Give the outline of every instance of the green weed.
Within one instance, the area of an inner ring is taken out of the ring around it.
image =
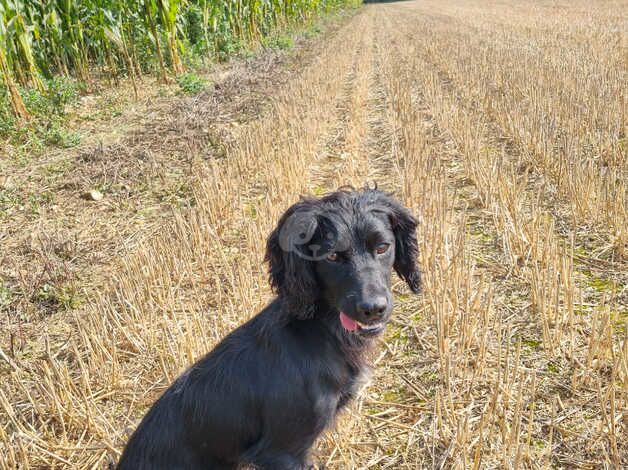
[[[206,88],[208,83],[207,80],[194,73],[185,73],[176,78],[176,80],[179,87],[179,93],[189,95],[195,95],[201,92]]]

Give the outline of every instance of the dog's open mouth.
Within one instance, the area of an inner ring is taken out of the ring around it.
[[[340,312],[339,316],[341,324],[346,331],[355,333],[372,334],[377,334],[383,331],[385,327],[385,322],[378,322],[370,324],[364,324],[353,319],[344,313],[345,312]]]

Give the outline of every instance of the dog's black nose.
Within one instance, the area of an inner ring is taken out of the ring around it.
[[[381,318],[386,310],[387,304],[386,298],[382,296],[378,296],[367,300],[362,301],[357,304],[357,312],[370,320],[377,320]]]

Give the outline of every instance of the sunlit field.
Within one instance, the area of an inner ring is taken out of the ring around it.
[[[157,179],[173,170],[164,154],[187,160],[178,182],[185,182],[186,203],[169,206],[141,224],[113,202],[110,212],[93,212],[91,219],[107,236],[103,243],[75,242],[84,250],[104,250],[107,242],[119,247],[84,278],[95,280],[81,302],[54,313],[18,320],[19,311],[2,310],[0,340],[0,469],[103,468],[118,458],[127,438],[151,404],[182,371],[272,299],[263,259],[264,241],[285,209],[303,194],[320,195],[344,185],[374,184],[393,193],[418,216],[423,292],[413,296],[401,280],[394,280],[395,306],[392,319],[372,358],[374,369],[370,383],[317,444],[313,460],[325,469],[616,469],[628,467],[628,170],[626,130],[627,4],[622,1],[596,2],[425,0],[368,4],[276,59],[259,59],[252,68],[235,62],[214,78],[220,86],[193,97],[165,97],[138,131],[125,127],[114,144],[80,150],[103,168],[146,147],[148,156],[126,172],[145,172]],[[131,188],[145,183],[129,176]],[[57,221],[54,210],[42,216]]]

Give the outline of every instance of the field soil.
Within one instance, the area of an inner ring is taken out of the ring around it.
[[[626,18],[619,15],[623,2],[570,2],[424,1],[374,3],[331,25],[317,38],[299,41],[292,51],[267,53],[218,68],[211,76],[211,88],[194,97],[179,97],[148,90],[139,102],[122,101],[120,117],[101,119],[79,149],[49,152],[36,162],[2,162],[0,213],[0,468],[106,468],[118,458],[126,440],[150,405],[182,371],[272,299],[262,258],[266,238],[285,209],[303,194],[320,195],[344,185],[375,185],[398,196],[419,218],[420,259],[424,282],[422,295],[412,295],[396,278],[394,315],[372,359],[374,368],[371,382],[317,445],[312,460],[326,469],[509,468],[620,468],[628,466],[628,212],[624,70]],[[95,188],[104,196],[95,202],[87,193]]]

